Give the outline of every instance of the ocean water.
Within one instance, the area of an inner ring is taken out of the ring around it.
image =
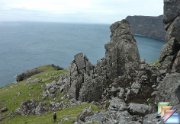
[[[95,64],[97,60],[104,56],[105,49],[104,48],[104,44],[108,42],[111,39],[109,38],[110,34],[109,25],[91,24],[77,24],[55,23],[48,23],[26,22],[8,22],[4,23],[0,23],[0,87],[15,81],[15,76],[20,73],[38,66],[46,64],[55,64],[67,68],[70,64],[73,59],[73,56],[77,53],[82,52],[87,55],[87,56],[92,63]],[[139,36],[136,36],[136,38],[141,57],[145,59],[149,62],[152,62],[157,60],[162,46],[164,42]]]

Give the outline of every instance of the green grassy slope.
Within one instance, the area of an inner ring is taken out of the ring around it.
[[[55,80],[58,80],[60,75],[62,74],[66,74],[68,72],[65,70],[58,70],[49,65],[45,65],[37,68],[43,71],[42,72],[31,77],[27,80],[31,83],[27,83],[27,81],[22,81],[15,84],[12,84],[2,88],[0,88],[0,108],[5,107],[9,108],[7,112],[3,113],[3,116],[6,118],[0,123],[5,124],[49,124],[53,123],[52,120],[52,112],[47,113],[43,115],[39,116],[32,115],[28,116],[21,116],[17,115],[14,117],[11,116],[11,113],[15,111],[21,104],[22,102],[26,100],[33,99],[39,101],[48,102],[54,99],[49,98],[44,100],[42,99],[42,95],[43,87],[45,83],[50,83]],[[58,120],[62,119],[62,118],[67,116],[72,119],[71,121],[71,119],[65,122],[62,123],[67,124],[71,124],[72,122],[75,118],[84,108],[89,106],[91,105],[94,111],[98,110],[97,106],[90,104],[86,103],[86,104],[75,106],[71,108],[64,109],[57,112]],[[56,96],[59,97],[58,99],[64,94],[60,93]],[[39,82],[33,82],[37,80]]]

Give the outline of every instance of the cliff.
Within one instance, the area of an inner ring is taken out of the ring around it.
[[[164,42],[165,38],[165,30],[163,22],[163,17],[162,15],[157,17],[147,16],[129,16],[126,18],[129,22],[131,26],[131,29],[134,34],[138,34],[151,38],[161,40],[163,40]]]

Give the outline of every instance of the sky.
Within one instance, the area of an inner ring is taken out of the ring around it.
[[[56,22],[79,23],[104,23],[109,24],[127,17],[129,15],[134,16],[132,15],[136,15],[157,16],[163,14],[163,0],[0,0],[0,21],[35,21]]]

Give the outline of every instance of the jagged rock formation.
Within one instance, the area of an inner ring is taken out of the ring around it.
[[[74,98],[81,101],[89,101],[87,102],[95,101],[104,103],[109,102],[110,104],[107,112],[102,114],[98,114],[97,116],[102,116],[102,120],[104,124],[109,124],[113,122],[118,122],[123,124],[132,123],[140,124],[143,120],[143,116],[150,113],[154,111],[154,107],[147,104],[148,99],[153,105],[153,103],[155,96],[151,95],[157,86],[157,81],[160,74],[157,67],[148,66],[145,62],[141,63],[138,50],[137,45],[132,33],[131,34],[130,26],[127,20],[122,20],[111,25],[111,41],[105,45],[106,52],[105,57],[98,61],[96,65],[92,65],[89,61],[86,56],[81,53],[75,55],[74,59],[71,64],[70,69],[70,76],[67,83],[66,88],[70,98]]]
[[[180,72],[180,37],[179,33],[180,31],[180,1],[178,0],[164,0],[164,20],[166,28],[166,40],[167,42],[163,48],[161,54],[160,59],[161,65],[162,63],[162,68],[163,68],[168,72]]]
[[[178,34],[180,31],[180,2],[177,0],[164,0],[165,5],[164,8],[165,13],[164,18],[165,25],[167,30],[166,37],[167,42],[162,51],[160,59],[160,66],[151,66],[145,63],[140,62],[139,54],[136,43],[130,30],[129,23],[125,20],[115,23],[110,27],[111,31],[111,41],[105,45],[106,52],[105,57],[100,60],[96,65],[92,65],[85,56],[81,53],[76,55],[72,63],[70,68],[69,95],[77,100],[84,101],[98,101],[104,103],[109,102],[109,106],[106,112],[97,113],[89,117],[82,119],[86,122],[93,121],[97,121],[103,124],[141,124],[139,123],[149,124],[162,123],[161,118],[157,114],[157,104],[159,102],[166,101],[170,101],[173,105],[180,106],[180,66],[180,38]],[[81,120],[78,121],[81,123]]]
[[[70,68],[70,83],[69,81],[70,86],[69,93],[70,97],[83,101],[99,101],[102,97],[103,92],[105,88],[107,88],[112,81],[119,77],[125,75],[133,74],[135,69],[139,68],[140,59],[136,42],[131,33],[129,25],[127,21],[123,20],[124,21],[114,23],[111,27],[111,40],[109,43],[105,45],[106,53],[105,57],[103,58],[94,66],[88,61],[87,57],[80,53],[75,56]]]
[[[163,22],[163,17],[162,15],[160,16],[155,17],[149,16],[129,16],[126,18],[129,22],[131,26],[131,29],[134,34],[139,34],[147,37],[165,41],[165,30]]]
[[[166,74],[165,78],[164,79],[160,84],[158,88],[158,93],[157,100],[170,100],[174,106],[175,105],[180,104],[180,60],[180,34],[179,36],[180,28],[180,1],[178,0],[164,0],[164,22],[166,26],[166,39],[167,43],[164,46],[161,53],[160,59],[161,67],[160,69],[165,70],[163,71],[170,74]]]

